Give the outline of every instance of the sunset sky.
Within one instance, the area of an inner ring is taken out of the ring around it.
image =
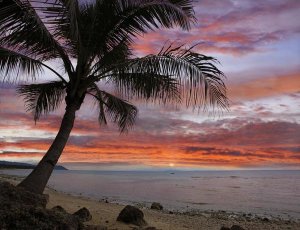
[[[300,169],[300,0],[295,0],[199,0],[194,3],[195,7],[197,22],[189,32],[176,29],[155,31],[137,39],[133,47],[136,55],[140,56],[152,53],[157,53],[166,42],[193,45],[199,43],[195,51],[218,58],[221,63],[219,67],[227,76],[226,82],[230,104],[230,111],[217,116],[189,111],[183,106],[176,109],[149,104],[137,104],[139,112],[135,127],[126,134],[119,134],[117,127],[110,123],[107,127],[99,127],[97,120],[97,109],[92,100],[86,99],[85,104],[78,114],[75,126],[67,146],[59,162],[71,169],[127,170],[148,169]],[[63,112],[63,107],[58,111],[42,118],[35,125],[32,114],[26,112],[22,99],[16,95],[14,86],[2,83],[0,91],[0,160],[36,163],[44,154],[57,132]],[[46,72],[39,79],[51,79],[50,73]]]

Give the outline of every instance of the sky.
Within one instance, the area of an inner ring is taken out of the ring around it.
[[[216,57],[222,63],[218,67],[227,75],[226,83],[230,102],[230,111],[216,115],[194,112],[184,107],[175,108],[137,102],[139,113],[135,126],[126,134],[120,134],[113,124],[100,127],[97,122],[97,108],[91,100],[86,99],[84,105],[77,115],[77,119],[71,136],[59,163],[71,169],[116,170],[163,170],[167,169],[198,170],[265,169],[300,169],[300,0],[266,0],[262,1],[244,0],[199,0],[194,3],[197,22],[189,31],[182,31],[178,28],[157,30],[136,39],[132,48],[137,56],[157,53],[166,42],[193,45],[199,43],[195,50],[200,53]],[[23,101],[16,93],[13,85],[1,84],[0,95],[0,160],[35,163],[39,161],[51,143],[57,132],[63,112],[63,108],[42,118],[35,124],[32,114],[26,112]],[[46,72],[42,77],[48,78],[50,73]]]

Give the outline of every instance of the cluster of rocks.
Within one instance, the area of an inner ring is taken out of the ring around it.
[[[85,229],[83,222],[93,219],[87,208],[83,208],[72,214],[67,213],[61,206],[56,206],[51,209],[45,209],[49,198],[47,195],[40,195],[29,192],[20,187],[16,187],[7,182],[0,182],[0,203],[1,207],[0,212],[0,229],[5,229],[62,229],[66,230]]]
[[[0,203],[1,207],[0,212],[0,229],[36,229],[79,230],[107,230],[107,227],[98,225],[85,225],[84,222],[91,220],[92,216],[88,209],[84,207],[72,214],[68,213],[62,206],[56,206],[51,209],[45,209],[49,198],[47,195],[40,195],[32,193],[22,188],[13,186],[13,185],[7,182],[0,182]],[[150,230],[155,230],[155,227],[147,227],[143,212],[139,209],[133,206],[127,205],[120,213],[117,219],[117,221],[138,226],[137,229]],[[152,208],[155,209],[162,210],[162,206],[158,203],[153,203]]]

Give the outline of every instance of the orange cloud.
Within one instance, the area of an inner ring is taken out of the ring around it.
[[[267,97],[275,96],[284,94],[295,93],[300,90],[300,73],[296,73],[287,75],[282,76],[266,77],[239,84],[232,84],[228,86],[228,92],[229,96],[232,100],[237,99],[245,99],[250,100]]]
[[[159,167],[167,167],[171,163],[179,167],[260,167],[279,164],[284,165],[296,165],[300,166],[300,148],[299,144],[300,129],[300,125],[296,123],[282,122],[263,122],[259,120],[248,121],[235,119],[223,120],[214,123],[214,129],[212,129],[210,123],[197,123],[181,120],[174,120],[169,124],[176,123],[175,129],[170,133],[170,128],[167,120],[157,119],[148,117],[146,122],[139,122],[136,129],[127,135],[119,135],[115,132],[111,130],[96,133],[98,130],[93,120],[78,120],[75,126],[82,127],[89,127],[89,131],[95,135],[87,136],[72,136],[59,162],[78,162],[114,164],[112,163],[134,164]],[[15,159],[41,158],[43,154],[48,148],[51,143],[51,138],[46,139],[25,140],[20,140],[17,142],[0,142],[0,158],[17,158]],[[198,133],[183,134],[179,127],[190,127],[189,129],[196,131],[201,129],[204,132]],[[157,132],[156,124],[160,124],[160,131]],[[228,127],[224,129],[224,123]]]

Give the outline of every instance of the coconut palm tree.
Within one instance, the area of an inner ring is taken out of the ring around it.
[[[2,80],[17,80],[21,77],[28,77],[32,79],[33,84],[20,85],[18,91],[24,98],[27,109],[33,112],[35,122],[42,115],[54,111],[65,101],[65,111],[58,133],[46,154],[27,178],[18,185],[36,193],[42,193],[53,170],[62,153],[71,132],[76,114],[87,96],[94,98],[99,106],[99,125],[105,125],[109,120],[117,124],[122,132],[128,130],[134,123],[138,109],[128,100],[157,102],[163,104],[185,102],[187,106],[197,107],[209,105],[216,108],[226,108],[228,105],[225,86],[223,80],[224,75],[215,65],[216,59],[195,52],[182,46],[165,46],[156,54],[139,57],[132,55],[131,45],[136,37],[147,32],[161,27],[168,28],[176,26],[188,30],[195,21],[192,0],[92,0],[88,1],[68,0],[5,0],[0,2],[0,72]],[[35,81],[45,68],[49,70],[58,79],[53,81]],[[60,63],[62,71],[52,68],[51,62]],[[103,83],[107,83],[115,89],[109,92]]]

